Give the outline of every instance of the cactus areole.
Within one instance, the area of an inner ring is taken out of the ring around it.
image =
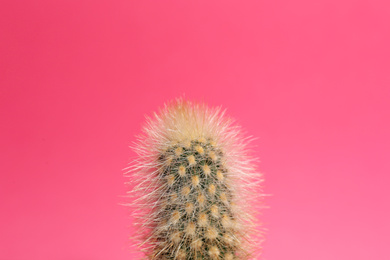
[[[168,104],[152,117],[147,119],[143,132],[132,147],[138,156],[127,169],[126,174],[130,179],[132,212],[136,222],[137,232],[132,235],[139,247],[145,254],[146,259],[253,259],[259,254],[262,235],[256,216],[261,205],[261,187],[262,175],[256,171],[253,157],[248,154],[248,145],[250,138],[245,137],[239,127],[219,108],[210,108],[205,105],[179,99]]]

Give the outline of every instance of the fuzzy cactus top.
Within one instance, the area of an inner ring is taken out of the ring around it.
[[[148,118],[147,123],[134,148],[139,157],[129,167],[128,174],[133,184],[132,193],[136,198],[133,203],[134,215],[138,221],[138,232],[135,238],[148,259],[251,259],[259,252],[261,233],[254,219],[261,197],[259,184],[263,177],[255,170],[253,160],[247,153],[248,138],[243,137],[240,128],[218,108],[209,108],[203,104],[195,104],[180,99],[169,104],[152,118]]]

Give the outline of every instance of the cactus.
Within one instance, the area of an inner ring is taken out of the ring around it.
[[[139,155],[126,172],[131,179],[132,189],[131,194],[136,197],[133,203],[133,212],[139,227],[136,240],[148,259],[249,259],[254,257],[260,247],[258,234],[262,234],[255,220],[253,207],[258,203],[262,196],[259,192],[259,184],[263,177],[255,170],[253,159],[248,154],[247,146],[249,139],[244,137],[239,127],[218,108],[209,108],[203,104],[196,104],[180,99],[166,105],[154,118],[148,118],[147,123],[133,148]]]

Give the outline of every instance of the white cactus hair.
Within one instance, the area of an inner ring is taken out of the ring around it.
[[[245,136],[241,129],[220,107],[211,108],[203,103],[196,103],[180,98],[166,104],[159,112],[148,118],[142,132],[132,146],[138,157],[126,169],[125,176],[129,178],[131,201],[129,205],[136,223],[137,231],[133,236],[134,240],[147,259],[253,259],[259,255],[263,238],[263,229],[256,216],[261,208],[263,195],[261,191],[262,174],[256,170],[257,159],[252,156],[248,145],[253,138]]]

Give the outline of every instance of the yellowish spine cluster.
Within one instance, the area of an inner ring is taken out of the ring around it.
[[[160,210],[158,218],[159,222],[155,227],[153,239],[157,241],[159,245],[150,257],[152,259],[235,259],[236,252],[239,242],[232,223],[236,217],[230,206],[230,202],[233,195],[226,180],[229,174],[227,170],[223,165],[223,152],[215,146],[213,140],[202,139],[188,140],[169,147],[160,157],[163,166],[158,173],[166,180],[166,189],[162,199],[167,201]]]

